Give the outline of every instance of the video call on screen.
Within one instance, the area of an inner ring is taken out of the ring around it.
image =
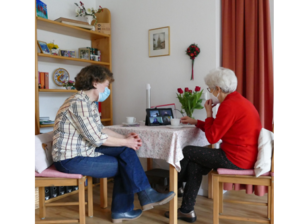
[[[172,112],[169,110],[152,110],[151,112],[150,110],[150,115],[149,119],[151,124],[170,124],[172,117]]]

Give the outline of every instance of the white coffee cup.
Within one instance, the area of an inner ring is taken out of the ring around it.
[[[180,119],[174,118],[175,119],[171,119],[171,124],[172,126],[176,126],[180,125]]]
[[[126,117],[127,122],[128,124],[132,124],[136,122],[136,118],[134,117]]]

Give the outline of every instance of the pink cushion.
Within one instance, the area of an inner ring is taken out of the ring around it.
[[[246,184],[228,183],[224,183],[223,185],[223,189],[226,190],[233,190],[233,189],[237,191],[240,190],[246,190],[246,193],[249,194],[253,194],[253,193],[258,196],[262,196],[266,193],[268,193],[268,186],[261,186]],[[217,170],[218,174],[229,175],[240,175],[255,176],[255,172],[254,169],[244,170],[236,170],[230,169],[220,168],[218,169]],[[274,176],[274,173],[272,172],[267,172],[261,175],[262,176]]]
[[[83,175],[79,174],[74,174],[64,173],[56,170],[54,164],[42,172],[40,173],[35,172],[35,176],[38,177],[47,177],[64,178],[72,178],[79,179],[83,177]]]
[[[217,170],[218,174],[229,175],[242,175],[255,176],[255,172],[254,169],[244,170],[237,170],[221,168],[218,168]],[[271,172],[267,172],[261,175],[262,176],[270,176]]]

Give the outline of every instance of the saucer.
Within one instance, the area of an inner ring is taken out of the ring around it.
[[[123,125],[135,125],[140,124],[136,122],[134,123],[130,123],[122,122]]]
[[[169,125],[168,128],[175,129],[182,128],[183,126],[184,125],[179,125],[175,126]]]

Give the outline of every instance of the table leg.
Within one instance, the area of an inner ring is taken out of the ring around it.
[[[153,167],[153,159],[151,158],[147,158],[147,171],[151,170]]]
[[[170,165],[169,172],[169,182],[170,180],[169,187],[170,185],[169,189],[170,191],[174,191],[176,195],[175,196],[170,202],[169,205],[169,223],[172,224],[177,224],[177,218],[178,200],[178,195],[177,197],[178,189],[178,175],[176,170],[174,166]]]

